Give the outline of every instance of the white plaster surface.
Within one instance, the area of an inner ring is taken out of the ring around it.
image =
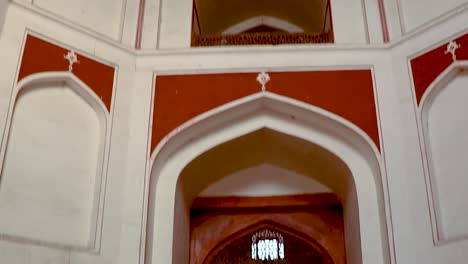
[[[2,32],[3,26],[6,15],[7,10],[8,6],[8,0],[0,0],[0,35]]]
[[[420,140],[424,136],[418,133],[416,98],[412,89],[413,83],[408,66],[408,59],[438,46],[441,39],[450,39],[466,30],[467,12],[460,12],[449,19],[430,28],[430,30],[422,34],[415,34],[390,50],[388,61],[381,61],[376,64],[376,78],[382,129],[388,184],[390,193],[392,221],[395,250],[396,263],[464,263],[466,259],[468,246],[467,240],[452,241],[451,243],[436,244],[433,234],[438,231],[435,228],[435,218],[429,207],[431,197],[428,193],[426,175],[424,170]]]
[[[123,209],[123,200],[125,196],[127,167],[144,171],[144,162],[146,158],[146,145],[128,144],[129,117],[132,94],[134,90],[129,87],[142,87],[133,83],[134,77],[134,56],[116,42],[111,44],[108,40],[100,38],[55,19],[50,19],[42,13],[36,13],[36,9],[28,9],[23,6],[10,2],[4,29],[0,36],[0,53],[2,74],[0,74],[0,127],[2,134],[6,124],[10,99],[16,82],[16,71],[20,57],[25,31],[31,31],[53,42],[72,47],[92,58],[110,63],[118,69],[126,69],[126,71],[118,70],[114,91],[114,97],[112,108],[116,115],[111,122],[112,134],[110,138],[109,157],[107,184],[101,200],[103,207],[103,215],[102,236],[98,245],[99,251],[82,251],[74,249],[60,249],[70,245],[60,244],[37,246],[38,241],[0,236],[0,262],[36,264],[40,260],[30,258],[33,247],[47,255],[49,246],[69,257],[65,262],[56,262],[69,264],[137,263],[140,256],[141,225],[132,224],[124,224],[124,217],[142,220],[141,210],[143,192],[140,190],[140,197],[132,197],[128,201],[128,208],[132,210],[135,206],[139,213],[130,213]],[[127,157],[127,147],[141,154],[136,160],[134,156]],[[143,183],[143,173],[131,175],[139,175]],[[142,142],[146,142],[146,137],[140,137]],[[145,118],[140,119],[147,125]],[[145,100],[147,107],[150,100]],[[124,234],[127,239],[120,239]],[[138,159],[143,163],[134,162]],[[88,196],[81,202],[85,203]],[[133,177],[127,177],[130,182]],[[81,237],[88,235],[80,233]],[[53,264],[55,259],[51,257]],[[152,78],[150,73],[149,82]],[[148,79],[144,77],[139,79]]]
[[[160,7],[161,9],[159,31],[158,40],[158,49],[178,49],[191,47],[191,34],[192,12],[192,5],[193,1],[189,0],[160,0],[161,2]]]
[[[29,249],[29,259],[30,257],[29,263],[42,264],[62,264],[66,263],[68,264],[70,259],[70,254],[69,252],[58,249],[44,248],[39,246],[35,246],[30,248]]]
[[[365,10],[364,14],[366,18],[365,22],[368,32],[369,43],[384,43],[383,34],[382,23],[380,14],[379,9],[379,5],[378,1],[368,0],[361,1],[364,6]]]
[[[427,124],[422,124],[427,126],[426,140],[428,151],[428,159],[433,186],[434,197],[433,197],[436,208],[439,232],[440,239],[445,240],[455,239],[468,236],[468,198],[466,195],[466,186],[468,186],[468,179],[467,175],[468,167],[468,137],[466,136],[468,131],[468,107],[467,103],[468,97],[468,73],[462,72],[457,75],[450,83],[437,94],[428,111]]]
[[[390,41],[394,41],[399,39],[402,35],[403,31],[402,21],[400,16],[401,14],[399,6],[399,1],[395,0],[396,1],[383,1],[384,5],[383,6],[385,11],[387,30],[388,28],[389,37]]]
[[[334,38],[335,43],[346,44],[369,43],[369,38],[368,31],[366,22],[364,6],[362,0],[330,0]]]
[[[14,237],[85,248],[93,245],[96,220],[96,181],[100,180],[99,152],[102,129],[97,116],[93,109],[71,89],[65,86],[50,86],[22,90],[17,98],[11,123],[0,184],[0,233]]]
[[[8,110],[25,31],[29,30],[54,41],[76,48],[92,57],[112,63],[118,67],[112,135],[110,139],[109,172],[105,195],[101,248],[99,252],[91,252],[54,248],[22,240],[0,237],[0,263],[29,264],[45,263],[62,264],[138,264],[144,263],[146,227],[145,221],[148,181],[148,132],[151,128],[151,112],[153,72],[164,73],[205,73],[267,71],[323,70],[350,68],[373,68],[383,144],[384,168],[388,182],[388,205],[391,210],[385,212],[392,221],[380,232],[389,232],[389,244],[394,245],[394,253],[390,252],[391,263],[405,264],[422,263],[432,264],[449,263],[465,263],[468,258],[468,241],[458,235],[466,231],[461,219],[465,217],[463,208],[465,200],[457,191],[467,184],[460,177],[460,162],[450,168],[451,176],[457,177],[458,183],[453,178],[436,185],[444,192],[441,202],[450,203],[439,211],[456,225],[446,227],[456,239],[435,246],[419,139],[408,59],[467,31],[468,11],[457,6],[466,2],[454,0],[440,1],[431,0],[423,1],[410,0],[384,1],[392,40],[391,45],[380,45],[373,42],[377,27],[366,25],[364,20],[376,22],[375,3],[365,0],[367,18],[359,2],[332,2],[336,44],[327,46],[242,47],[190,49],[191,1],[170,1],[146,0],[142,45],[146,50],[138,53],[128,48],[132,42],[136,6],[127,6],[127,10],[134,13],[124,24],[124,47],[117,41],[108,41],[115,38],[120,21],[116,20],[118,5],[115,0],[109,8],[94,8],[107,1],[64,1],[56,4],[51,1],[33,1],[43,4],[46,12],[8,1],[8,11],[4,0],[0,4],[0,15],[5,14],[4,26],[0,34],[0,133],[6,127]],[[38,230],[52,233],[50,225],[27,227],[23,232],[28,236],[37,235]],[[464,157],[458,144],[442,161],[451,162]],[[167,192],[158,193],[163,211],[173,212]],[[459,90],[451,104],[446,102],[443,112],[461,105],[459,101],[465,94]],[[54,183],[61,194],[69,184],[55,175],[46,175],[45,179],[57,178],[60,182]],[[168,215],[157,215],[149,220],[148,232],[153,224],[165,219],[173,222]],[[172,244],[171,234],[164,233],[154,242]],[[364,184],[364,188],[356,190],[357,194],[370,195],[372,186]],[[40,195],[50,198],[54,204],[59,204],[48,188]],[[77,241],[85,241],[86,234],[76,234]],[[456,9],[442,20],[432,19]],[[299,126],[290,133],[305,135]],[[207,145],[196,145],[193,150],[198,153]],[[70,25],[66,20],[89,29],[88,31]],[[74,12],[79,9],[70,7],[81,7],[88,10],[83,14]],[[432,25],[422,32],[418,27],[425,23]],[[87,208],[88,195],[78,205]],[[366,27],[369,28],[370,45],[366,43]],[[438,127],[434,131],[444,135],[449,132]],[[47,188],[40,182],[34,189],[41,190]],[[401,38],[402,28],[412,32]],[[0,204],[9,204],[4,201],[0,185]],[[375,221],[371,214],[364,217],[369,222]],[[86,221],[76,220],[77,225],[86,225]],[[313,138],[323,144],[327,138]],[[454,118],[465,118],[456,116],[440,122],[448,122]],[[170,250],[157,257],[163,259]],[[86,111],[73,115],[86,116]],[[466,139],[464,134],[456,134],[459,138]],[[5,215],[1,210],[0,224]],[[90,30],[99,32],[103,34],[91,34]],[[183,223],[187,218],[175,219]],[[348,153],[351,160],[357,156]],[[62,228],[61,223],[53,228]],[[139,1],[128,1],[135,5]],[[49,11],[56,15],[49,17]]]
[[[115,40],[120,40],[123,23],[123,12],[125,12],[125,3],[127,0],[75,0],[71,1],[55,0],[34,0],[33,5],[50,12],[72,22],[90,29]]]
[[[209,186],[198,195],[203,196],[264,196],[287,195],[307,194],[318,193],[331,192],[331,189],[314,179],[300,174],[296,172],[279,167],[268,163],[264,163],[257,166],[248,168],[234,173],[225,177]]]
[[[124,4],[122,17],[121,18],[122,25],[121,34],[121,43],[129,47],[133,48],[135,47],[137,34],[139,14],[139,6],[137,3],[141,2],[138,0],[122,0]]]
[[[142,28],[142,38],[141,49],[148,49],[153,50],[157,48],[157,45],[159,30],[161,0],[145,0],[145,4],[144,17]]]
[[[462,6],[468,4],[468,0],[446,0],[442,1],[438,0],[400,0],[400,5],[401,11],[403,15],[403,19],[405,30],[406,32],[410,31],[443,15],[452,10],[456,10]]]
[[[31,250],[28,246],[20,245],[14,243],[10,243],[5,241],[0,241],[0,259],[5,263],[26,264],[30,264],[31,254]],[[43,249],[44,252],[47,249]]]

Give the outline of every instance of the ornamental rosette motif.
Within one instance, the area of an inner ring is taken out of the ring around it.
[[[461,45],[457,43],[458,42],[451,40],[447,45],[446,52],[445,50],[444,54],[449,54],[449,52],[452,56],[452,60],[455,61],[457,60],[456,55],[456,50],[462,47],[461,46]]]
[[[72,72],[73,70],[73,64],[78,63],[79,63],[78,57],[74,51],[69,51],[64,57],[65,59],[69,61],[69,72]]]
[[[269,75],[264,71],[260,73],[259,73],[257,77],[257,81],[262,85],[262,91],[265,92],[266,90],[266,85],[271,79]]]

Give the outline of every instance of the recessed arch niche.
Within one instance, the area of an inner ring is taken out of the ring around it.
[[[47,72],[30,75],[18,83],[13,92],[1,155],[3,162],[1,167],[0,190],[0,214],[3,218],[0,222],[0,233],[4,238],[73,249],[95,250],[100,232],[98,225],[100,221],[101,187],[105,172],[108,126],[108,113],[105,106],[92,90],[71,73],[65,72]]]
[[[468,120],[468,108],[466,102],[468,98],[468,62],[454,62],[432,82],[422,97],[420,105],[420,123],[427,175],[428,185],[428,198],[434,221],[433,226],[434,239],[436,243],[468,238],[468,200],[465,195],[468,182],[466,175],[468,168],[468,156],[466,150],[468,146],[468,141],[466,137]]]
[[[286,169],[277,165],[268,162],[264,159],[257,165],[240,170],[226,176],[205,188],[199,195],[199,197],[225,197],[229,196],[246,197],[257,197],[280,196],[308,194],[321,193],[330,193],[332,190],[317,180],[292,170]],[[267,142],[265,138],[260,141]],[[265,134],[271,134],[269,130]]]
[[[293,209],[294,205],[288,210],[282,211],[278,208],[269,210],[271,204],[256,212],[254,208],[260,208],[259,203],[247,213],[246,208],[231,208],[231,213],[228,208],[221,209],[226,215],[217,215],[215,211],[208,210],[200,212],[199,208],[195,203],[201,198],[206,189],[231,176],[233,172],[240,171],[244,168],[255,168],[259,164],[273,164],[284,170],[274,169],[268,172],[274,174],[289,171],[294,171],[302,176],[300,179],[291,179],[302,182],[303,188],[298,185],[283,189],[281,185],[289,182],[281,177],[294,177],[292,173],[283,174],[278,177],[271,176],[273,182],[263,179],[264,187],[257,180],[256,175],[249,175],[251,183],[258,188],[258,194],[264,193],[267,188],[272,196],[258,198],[265,202],[270,198],[289,200],[284,196],[280,196],[286,189],[291,195],[311,194],[317,189],[313,182],[323,183],[326,187],[334,186],[342,190],[352,190],[355,194],[353,183],[348,177],[351,172],[341,160],[331,153],[319,146],[298,138],[266,128],[262,128],[219,145],[207,151],[189,163],[181,173],[179,184],[186,195],[196,195],[192,191],[199,194],[195,199],[192,207],[190,220],[191,226],[191,250],[201,247],[205,248],[191,253],[190,263],[195,264],[201,263],[198,258],[206,254],[205,251],[213,241],[200,241],[204,235],[199,232],[207,232],[211,233],[217,230],[218,235],[213,234],[209,237],[217,241],[219,235],[225,235],[225,231],[232,222],[238,222],[237,227],[251,223],[253,218],[267,219],[276,222],[280,221],[284,223],[285,219],[281,219],[281,214],[288,219],[289,228],[293,228],[307,217],[308,224],[307,229],[311,229],[312,238],[319,240],[323,243],[322,247],[327,249],[333,257],[335,264],[341,264],[345,263],[342,208],[330,210],[324,213],[329,208],[323,207],[322,216],[319,210],[314,212],[318,215],[313,215],[314,206]],[[210,177],[213,183],[199,193],[200,183],[199,178]],[[224,222],[211,230],[208,223],[218,223],[219,220]],[[299,252],[293,247],[288,246],[287,251]],[[202,263],[218,263],[221,258],[215,258],[215,262],[207,261]],[[330,225],[314,223],[319,219]],[[292,258],[288,258],[285,263],[295,263]],[[235,218],[229,214],[235,213],[239,218]],[[340,197],[348,200],[356,198]],[[217,229],[223,225],[223,231]],[[336,228],[340,231],[330,232]],[[230,188],[224,188],[229,193]],[[360,222],[358,218],[352,221]],[[272,184],[275,180],[279,184]],[[212,202],[216,203],[211,195]],[[251,195],[257,193],[250,191]],[[244,214],[250,216],[240,217]],[[197,228],[201,226],[208,229]],[[196,226],[197,231],[192,230]]]
[[[191,162],[206,158],[204,154],[220,145],[227,144],[245,136],[249,137],[261,130],[283,135],[291,141],[297,150],[307,151],[308,147],[314,146],[332,160],[339,161],[335,165],[342,169],[341,178],[328,179],[320,178],[342,199],[344,211],[347,263],[389,263],[389,249],[384,195],[377,148],[365,133],[344,119],[318,108],[287,98],[266,92],[253,95],[228,104],[201,115],[178,128],[161,141],[152,156],[152,168],[150,172],[149,201],[147,222],[146,255],[146,263],[188,263],[189,258],[190,208],[192,200],[205,188],[220,178],[224,173],[205,173],[203,177],[198,178],[187,177],[183,171],[191,166]],[[253,165],[252,161],[239,156],[224,170],[232,170]],[[297,164],[291,163],[281,165],[298,170]],[[280,158],[277,162],[285,162]]]
[[[333,43],[333,37],[330,4],[329,0],[315,0],[311,1],[297,0],[291,1],[286,4],[281,0],[259,1],[246,1],[242,0],[228,1],[195,0],[193,4],[192,17],[192,46],[237,45],[259,45],[266,44],[271,45],[305,43]]]
[[[193,5],[195,14],[198,18],[194,21],[194,25],[198,25],[202,34],[219,34],[233,26],[256,17],[271,17],[282,21],[286,21],[305,32],[321,32],[324,28],[324,24],[327,14],[327,5],[329,5],[328,0],[314,0],[312,1],[298,0],[291,1],[286,4],[279,0],[254,2],[242,0],[221,2],[210,0],[196,0]],[[268,23],[272,21],[265,21]]]

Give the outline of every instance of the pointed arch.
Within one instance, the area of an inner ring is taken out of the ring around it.
[[[453,186],[463,186],[461,179],[456,176],[461,177],[460,167],[455,164],[466,164],[466,160],[461,159],[464,155],[456,154],[457,148],[452,146],[457,146],[464,149],[468,142],[464,142],[459,136],[467,131],[463,127],[461,118],[467,116],[466,103],[466,87],[449,87],[454,81],[463,76],[467,79],[468,61],[455,61],[440,74],[428,87],[422,96],[418,109],[418,115],[417,119],[419,130],[425,174],[427,197],[430,210],[433,238],[436,245],[468,238],[468,226],[464,225],[466,219],[462,216],[453,217],[458,214],[466,214],[464,209],[468,201],[457,195],[458,191],[453,190]],[[455,154],[450,155],[440,155],[447,147]],[[444,188],[444,184],[449,184],[458,181],[448,190]],[[453,113],[454,108],[461,110],[466,109],[464,113]],[[450,165],[450,173],[446,167]],[[451,91],[457,94],[450,95]],[[459,116],[457,120],[452,117]],[[451,155],[457,155],[458,159]],[[464,229],[465,231],[455,230]]]
[[[16,230],[10,231],[6,220],[0,231],[2,238],[17,240],[35,244],[46,244],[53,247],[87,250],[97,250],[99,246],[101,214],[103,203],[104,187],[106,176],[107,155],[109,148],[110,120],[107,108],[91,88],[70,72],[44,72],[31,75],[21,80],[13,89],[0,154],[0,194],[10,198],[10,204],[1,204],[2,215],[8,215],[10,222],[19,219],[29,221],[37,217],[37,224],[48,222],[49,228],[31,225],[19,221],[15,222]],[[70,217],[69,226],[65,220],[67,213]],[[32,179],[36,182],[36,186],[27,183]],[[37,204],[27,201],[29,199],[37,200]],[[32,227],[37,232],[30,232]],[[15,116],[19,118],[16,125]],[[82,198],[90,201],[76,200]],[[70,212],[64,212],[68,207]]]
[[[105,112],[103,113],[98,113],[105,116],[102,117],[107,119],[108,113],[108,109],[104,103],[92,89],[71,72],[58,71],[60,72],[44,72],[32,74],[22,79],[15,87],[13,93],[13,98],[16,98],[18,94],[21,90],[30,88],[41,84],[55,82],[65,82],[79,95],[97,112]]]
[[[420,111],[427,111],[430,107],[432,103],[442,89],[444,89],[451,80],[453,80],[460,71],[468,70],[468,61],[455,61],[440,74],[428,87],[425,91],[421,98],[419,105]]]
[[[350,180],[354,182],[355,190],[348,190],[357,194],[348,200],[357,200],[349,203],[350,218],[358,221],[348,221],[348,227],[354,225],[357,229],[353,235],[350,227],[348,236],[354,239],[347,242],[348,263],[388,263],[390,251],[388,238],[389,220],[386,192],[383,186],[384,173],[380,165],[380,155],[375,145],[365,133],[347,120],[322,109],[288,98],[265,92],[246,97],[214,109],[193,119],[172,131],[159,143],[151,157],[149,178],[146,189],[148,200],[147,220],[146,227],[147,232],[146,247],[146,263],[168,262],[184,263],[187,259],[187,244],[180,236],[184,236],[183,226],[187,226],[189,220],[178,217],[180,213],[185,213],[191,201],[180,198],[181,192],[177,187],[181,172],[190,162],[213,147],[263,128],[269,129],[316,144],[340,158],[352,173]],[[152,241],[166,241],[170,242],[157,244]],[[176,236],[177,240],[174,245],[170,243]],[[342,192],[342,197],[347,195]],[[354,212],[355,216],[350,216]]]
[[[222,32],[222,35],[239,34],[253,28],[264,25],[270,27],[278,29],[290,33],[303,33],[304,31],[302,28],[290,22],[277,18],[269,16],[265,16],[256,16],[240,22],[228,28]]]

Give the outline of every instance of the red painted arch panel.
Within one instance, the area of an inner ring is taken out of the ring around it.
[[[69,51],[69,50],[32,35],[28,34],[25,41],[22,59],[18,76],[18,81],[32,74],[51,71],[68,71],[69,62],[64,57]],[[80,79],[90,87],[103,102],[110,112],[112,98],[115,68],[80,54],[76,52],[79,62],[73,65],[73,73]]]
[[[449,43],[446,43],[410,60],[414,84],[414,86],[417,104],[419,104],[425,92],[430,85],[453,61],[450,53],[446,54],[447,44]],[[457,60],[468,60],[468,33],[454,40],[462,47],[456,50],[456,54]]]
[[[372,74],[371,70],[336,70],[332,71],[277,72],[269,73],[272,79],[267,85],[267,90],[274,93],[292,98],[324,109],[340,116],[350,121],[367,133],[379,149],[380,145],[378,124]],[[231,73],[227,74],[208,74],[156,76],[151,150],[154,150],[158,143],[171,131],[185,122],[205,112],[227,103],[261,91],[261,85],[256,81],[257,73]]]

